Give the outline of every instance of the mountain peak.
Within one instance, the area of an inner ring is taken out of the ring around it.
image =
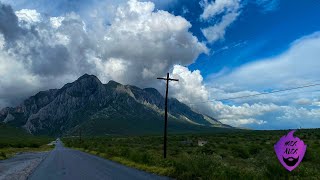
[[[94,75],[85,74],[83,75],[77,79],[74,83],[78,84],[79,83],[83,86],[97,86],[102,85],[102,82]]]
[[[76,80],[87,79],[99,79],[94,75],[90,75],[86,73],[85,74],[81,76]]]

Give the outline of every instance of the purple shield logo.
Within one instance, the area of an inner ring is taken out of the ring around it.
[[[299,165],[303,158],[305,154],[306,150],[306,146],[303,141],[298,138],[293,136],[295,130],[292,130],[286,135],[282,137],[281,138],[274,146],[275,151],[278,159],[283,166],[288,170],[291,171],[297,167]]]

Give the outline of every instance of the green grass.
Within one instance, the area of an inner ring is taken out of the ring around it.
[[[29,134],[22,129],[20,128],[12,127],[2,123],[0,123],[0,160],[6,159],[11,157],[17,153],[24,152],[46,151],[50,150],[54,147],[46,145],[53,140],[55,140],[54,139],[50,137],[40,136],[34,136],[30,134]]]
[[[291,173],[281,166],[277,159],[273,149],[274,144],[284,135],[289,131],[246,131],[226,133],[204,134],[194,134],[172,135],[168,136],[168,158],[164,160],[162,157],[162,142],[163,140],[161,136],[151,136],[117,137],[113,136],[107,137],[87,137],[80,143],[79,139],[75,138],[63,138],[65,145],[70,147],[77,148],[83,151],[116,161],[126,165],[157,174],[173,177],[179,179],[271,179],[320,179],[320,129],[313,129],[311,130],[299,130],[295,134],[307,144],[307,151],[301,164],[294,170]],[[201,147],[196,144],[199,139],[209,141],[206,145]]]
[[[0,148],[0,160],[8,159],[9,158],[14,156],[15,154],[25,152],[38,152],[49,151],[53,149],[54,147],[54,145],[42,145],[42,146],[35,148],[30,147],[14,148],[10,147],[4,148]]]

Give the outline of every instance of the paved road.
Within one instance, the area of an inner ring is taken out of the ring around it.
[[[168,179],[167,177],[163,177],[148,173],[121,165],[117,163],[92,155],[79,151],[63,147],[62,141],[58,141],[54,150],[53,149],[46,158],[35,170],[28,179],[31,180],[102,180],[100,179],[106,180],[110,179],[123,180],[147,180],[158,179],[156,180]]]

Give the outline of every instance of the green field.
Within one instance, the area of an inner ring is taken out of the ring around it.
[[[180,179],[265,179],[320,179],[320,129],[312,129],[308,130],[298,130],[295,134],[307,144],[307,151],[301,165],[291,172],[284,169],[277,159],[273,149],[274,144],[284,135],[290,131],[247,131],[224,133],[205,134],[171,135],[168,138],[168,157],[165,161],[162,157],[162,136],[110,137],[85,137],[81,143],[79,138],[64,138],[63,140],[66,146],[72,147],[140,169],[155,173]],[[198,140],[204,140],[208,142],[205,146],[198,146]]]
[[[15,154],[21,152],[46,151],[54,148],[51,146],[46,145],[53,140],[55,140],[53,138],[41,136],[33,136],[24,131],[23,129],[9,126],[5,124],[1,123],[0,124],[0,160],[6,159],[13,156]]]

